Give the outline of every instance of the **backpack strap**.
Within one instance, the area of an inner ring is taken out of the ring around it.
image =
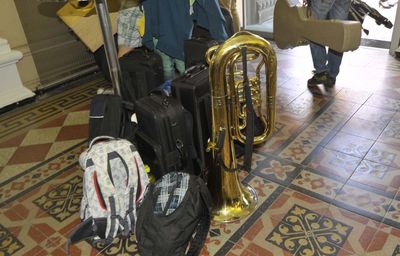
[[[196,177],[192,176],[197,180],[195,185],[199,187],[200,195],[201,199],[204,204],[203,214],[200,218],[199,222],[195,230],[195,236],[191,240],[189,249],[186,255],[189,256],[195,256],[199,255],[202,248],[206,240],[209,230],[211,222],[211,214],[210,216],[212,202],[210,193],[207,187],[203,181],[200,177]]]
[[[120,210],[120,204],[119,200],[115,200],[116,191],[112,180],[109,175],[110,165],[109,158],[108,154],[94,154],[91,156],[97,170],[95,172],[97,179],[92,182],[99,185],[96,189],[96,194],[99,199],[99,201],[104,203],[102,206],[102,208],[110,213],[107,216],[107,224],[105,232],[105,243],[110,243],[117,234],[119,227],[120,223],[120,219],[118,217]],[[91,200],[88,200],[90,207]],[[96,178],[96,176],[92,177]],[[101,191],[98,190],[101,189]]]

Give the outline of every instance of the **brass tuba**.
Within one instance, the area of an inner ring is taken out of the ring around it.
[[[212,195],[214,204],[212,213],[214,221],[231,222],[249,215],[255,208],[258,199],[255,190],[250,186],[243,186],[239,180],[237,160],[235,154],[234,140],[244,143],[246,137],[244,131],[246,127],[246,104],[243,83],[244,79],[243,69],[237,68],[240,64],[242,48],[246,48],[248,61],[252,63],[255,68],[255,75],[248,79],[251,91],[251,96],[256,116],[262,124],[261,134],[257,134],[254,138],[254,144],[259,144],[267,140],[274,129],[275,117],[276,71],[277,62],[275,53],[269,42],[258,36],[241,30],[221,45],[212,47],[206,52],[206,59],[209,64],[212,113],[212,125],[211,138],[207,148],[211,153],[211,170],[209,174],[208,186]],[[262,89],[266,90],[266,98],[262,97]],[[263,79],[266,83],[265,87],[261,84]],[[262,77],[263,68],[266,76]]]

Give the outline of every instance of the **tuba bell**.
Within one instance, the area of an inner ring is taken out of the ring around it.
[[[253,144],[258,144],[265,142],[274,129],[275,121],[276,68],[277,64],[275,52],[269,42],[258,36],[244,31],[237,33],[219,46],[211,47],[206,54],[206,59],[209,64],[212,113],[212,128],[210,141],[207,150],[211,152],[211,168],[208,179],[208,186],[213,198],[213,205],[212,216],[215,221],[224,222],[231,222],[245,217],[254,211],[258,199],[255,190],[250,186],[241,184],[238,174],[238,167],[234,142],[244,143],[246,139],[246,102],[244,92],[244,82],[248,81],[251,93],[251,100],[254,108],[254,112],[262,127],[259,134],[254,135]],[[255,75],[248,78],[243,69],[238,68],[243,60],[241,52],[246,47],[247,59],[255,69]],[[262,97],[262,89],[264,89],[267,97]],[[264,69],[265,76],[261,76]]]

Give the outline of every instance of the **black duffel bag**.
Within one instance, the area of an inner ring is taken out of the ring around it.
[[[144,256],[179,256],[188,255],[193,256],[199,254],[205,242],[210,226],[210,218],[211,197],[207,187],[204,182],[200,177],[181,172],[172,172],[165,175],[154,184],[151,184],[143,202],[138,211],[138,216],[136,230],[137,242],[140,254]]]

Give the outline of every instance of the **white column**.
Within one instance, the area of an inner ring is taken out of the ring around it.
[[[395,52],[400,52],[400,3],[398,3],[397,6],[396,16],[394,24],[392,37],[390,49],[390,53],[391,55],[395,55]]]
[[[13,50],[11,50],[7,40],[0,38],[0,108],[20,101],[34,96],[35,94],[31,91],[23,86],[17,69],[16,64],[23,56],[21,52]]]

